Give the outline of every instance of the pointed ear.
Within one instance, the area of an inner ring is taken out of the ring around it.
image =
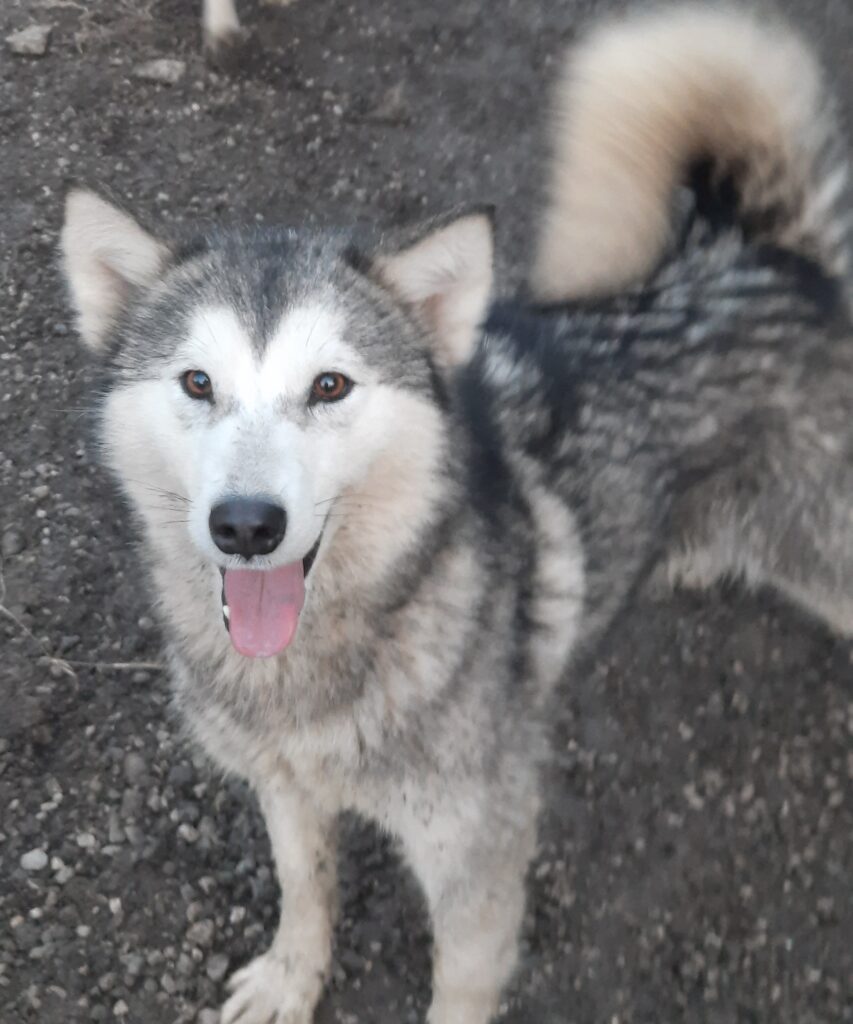
[[[77,315],[80,335],[89,348],[96,350],[103,345],[110,327],[126,304],[132,291],[152,284],[163,268],[168,254],[167,248],[142,229],[131,217],[93,192],[74,189],[66,199],[65,220],[61,236],[61,250],[63,267]]]
[[[417,236],[416,240],[392,253],[380,254],[373,264],[382,282],[404,303],[419,313],[433,333],[437,361],[444,367],[453,367],[465,363],[473,351],[489,302],[493,277],[493,219],[491,210],[479,209],[432,226]]]

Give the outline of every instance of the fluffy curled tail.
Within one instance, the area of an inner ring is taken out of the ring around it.
[[[557,90],[550,181],[531,282],[534,294],[542,301],[557,301],[609,292],[641,279],[653,269],[669,237],[673,190],[698,164],[710,168],[712,183],[733,185],[733,215],[751,239],[786,247],[818,261],[827,272],[849,280],[851,259],[850,198],[845,149],[817,61],[803,41],[791,30],[730,9],[687,7],[649,13],[596,31],[570,57]]]

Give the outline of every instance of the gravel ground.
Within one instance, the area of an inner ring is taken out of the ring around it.
[[[319,216],[400,219],[486,196],[498,203],[503,280],[509,283],[523,266],[542,144],[537,134],[543,91],[560,48],[588,16],[613,5],[576,0],[494,0],[488,6],[468,0],[301,0],[286,9],[241,5],[256,38],[238,71],[228,76],[207,69],[199,52],[197,4],[175,0],[3,0],[0,38],[33,25],[52,25],[43,57],[0,52],[0,528],[3,609],[0,620],[0,1022],[66,1023],[108,1021],[215,1023],[225,976],[270,940],[278,897],[259,813],[242,785],[211,774],[186,743],[172,712],[125,511],[93,459],[85,414],[94,379],[74,339],[53,259],[62,197],[69,181],[101,182],[153,222]],[[726,589],[704,596],[646,594],[617,624],[595,664],[566,687],[539,855],[532,869],[521,968],[504,1010],[509,1021],[623,1024],[853,1021],[853,786],[853,650],[773,597]],[[342,856],[343,908],[333,975],[319,1021],[417,1022],[429,998],[429,930],[418,894],[389,845],[363,824],[349,822]],[[852,96],[853,8],[844,0],[796,3],[795,16],[819,42],[842,97]]]

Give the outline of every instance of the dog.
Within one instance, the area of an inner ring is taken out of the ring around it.
[[[850,197],[843,143],[815,60],[794,33],[736,12],[696,8],[660,12],[595,30],[570,57],[556,95],[553,159],[526,297],[492,301],[492,213],[476,207],[400,232],[248,228],[167,244],[91,191],[70,193],[62,237],[63,262],[82,339],[100,358],[106,385],[97,418],[104,457],[135,511],[167,646],[176,697],[192,733],[217,764],[251,782],[265,817],[283,897],[280,922],[270,949],[233,975],[223,1024],[307,1024],[330,963],[335,904],[335,821],[350,808],[395,835],[427,898],[435,938],[430,1024],[486,1024],[513,970],[540,800],[540,779],[558,687],[650,572],[663,564],[672,578],[702,586],[727,573],[774,586],[845,634],[853,634],[853,364]]]

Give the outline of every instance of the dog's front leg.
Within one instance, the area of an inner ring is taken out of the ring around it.
[[[220,1024],[310,1024],[329,968],[336,896],[336,856],[334,819],[318,812],[287,774],[280,772],[256,787],[269,834],[281,891],[282,909],[278,928],[270,949],[236,973],[228,982],[232,993],[222,1010]]]
[[[432,918],[434,938],[433,997],[428,1017],[429,1024],[487,1024],[498,1009],[501,994],[516,965],[518,934],[524,911],[526,868],[535,848],[537,798],[533,794],[526,807],[515,808],[519,816],[509,825],[504,814],[487,814],[475,824],[471,819],[471,808],[432,810],[403,835],[407,856],[426,893]]]

